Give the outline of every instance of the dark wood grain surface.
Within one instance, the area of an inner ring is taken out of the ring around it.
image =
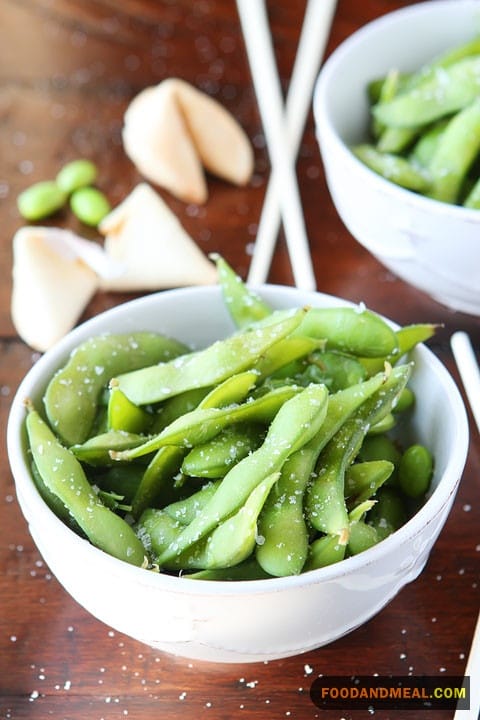
[[[480,444],[471,415],[471,441],[468,461],[454,507],[423,573],[370,622],[337,642],[300,657],[246,666],[201,664],[164,655],[110,630],[79,607],[58,584],[36,550],[16,501],[5,445],[2,437],[0,511],[0,717],[77,720],[174,718],[332,718],[368,717],[368,713],[318,711],[309,699],[310,684],[318,674],[462,675],[479,606]],[[22,223],[16,208],[16,195],[30,183],[53,176],[64,162],[80,155],[92,158],[100,168],[99,183],[114,204],[124,197],[140,179],[121,145],[122,116],[130,99],[144,87],[172,76],[182,77],[221,101],[241,122],[254,144],[256,165],[252,183],[242,190],[209,177],[210,198],[204,207],[189,206],[161,193],[204,252],[219,251],[245,278],[270,169],[234,0],[2,0],[0,7],[0,413],[4,429],[15,388],[38,356],[17,337],[10,318],[12,236]],[[480,347],[480,319],[448,310],[396,278],[372,258],[346,231],[330,200],[310,114],[298,161],[298,176],[319,290],[364,303],[398,322],[431,321],[444,325],[429,345],[458,381],[448,342],[454,329],[468,329],[476,346]],[[268,4],[282,82],[287,89],[302,20],[304,3],[279,0]],[[327,53],[367,21],[409,3],[398,0],[339,0]],[[293,284],[285,243],[280,237],[269,280],[276,283]],[[87,308],[83,320],[133,295],[98,293]],[[67,212],[54,220],[57,225],[80,228]],[[445,718],[447,712],[421,712],[422,718]],[[402,713],[381,714],[381,718],[400,718]]]

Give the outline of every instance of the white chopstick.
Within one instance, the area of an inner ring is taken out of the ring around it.
[[[475,421],[480,433],[480,371],[468,334],[462,331],[458,331],[453,334],[450,341],[452,350],[464,388],[470,404]]]
[[[480,433],[480,371],[468,334],[462,331],[458,331],[452,335],[450,342],[452,350],[465,391],[470,404],[475,421]],[[480,615],[479,614],[474,632],[470,651],[465,670],[465,676],[470,676],[470,711],[457,710],[454,716],[454,720],[477,720],[480,713]]]
[[[326,47],[336,7],[336,0],[308,0],[306,8],[297,52],[288,91],[285,109],[285,119],[290,150],[294,160],[297,156],[311,102],[313,88]],[[256,285],[263,284],[267,279],[280,226],[280,210],[278,189],[275,185],[275,173],[273,173],[268,184],[247,280],[249,284]]]
[[[300,288],[306,290],[316,290],[316,284],[293,160],[283,114],[283,102],[281,88],[276,66],[267,15],[264,0],[236,0],[258,104],[266,137],[272,169],[275,174],[288,248],[295,284]]]

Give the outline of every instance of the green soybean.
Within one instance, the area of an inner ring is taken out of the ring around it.
[[[72,211],[80,221],[87,225],[95,227],[106,217],[111,210],[111,206],[105,194],[96,188],[92,187],[80,187],[71,194],[70,199],[70,207]]]
[[[407,448],[402,455],[399,463],[398,474],[399,487],[408,497],[415,498],[423,496],[429,489],[433,472],[433,458],[431,453],[425,446],[418,444],[414,444]]]
[[[22,217],[29,221],[37,221],[52,215],[63,207],[66,201],[66,195],[55,181],[41,181],[31,186],[18,195],[17,202],[17,206]]]
[[[59,188],[67,195],[69,195],[80,188],[91,185],[95,182],[98,173],[96,165],[89,160],[83,158],[74,160],[63,166],[56,176],[56,182]]]

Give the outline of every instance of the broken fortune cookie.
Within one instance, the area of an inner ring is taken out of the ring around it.
[[[184,229],[175,215],[157,193],[147,183],[141,183],[100,223],[99,230],[105,237],[104,249],[109,259],[122,268],[122,272],[109,278],[101,278],[101,289],[120,291],[155,290],[190,285],[213,284],[217,281],[216,266],[210,261]]]
[[[252,147],[246,134],[237,121],[220,103],[183,80],[170,78],[155,86],[146,88],[135,97],[127,108],[124,119],[123,138],[125,152],[143,175],[152,182],[164,188],[183,201],[200,204],[207,200],[208,192],[203,168],[220,178],[237,185],[245,185],[253,174],[254,159]]]
[[[79,255],[78,246],[82,239],[74,237],[70,231],[44,227],[26,226],[17,231],[13,240],[13,282],[11,304],[11,314],[13,323],[18,334],[28,345],[41,352],[46,351],[72,329],[98,287],[98,275]]]

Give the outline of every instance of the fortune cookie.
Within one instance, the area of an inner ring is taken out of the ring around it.
[[[252,176],[254,160],[252,148],[247,136],[233,116],[218,102],[184,81],[172,78],[144,90],[135,97],[127,108],[124,119],[123,136],[124,150],[141,174],[150,181],[164,188],[183,201],[199,204],[206,202],[208,194],[204,169],[217,176],[236,185],[245,185]]]
[[[102,289],[113,291],[155,290],[181,286],[216,283],[217,277],[216,269],[184,229],[175,215],[149,184],[141,183],[100,223],[99,230],[105,237],[104,249],[109,259],[117,266],[123,268],[122,272],[100,280]]]

